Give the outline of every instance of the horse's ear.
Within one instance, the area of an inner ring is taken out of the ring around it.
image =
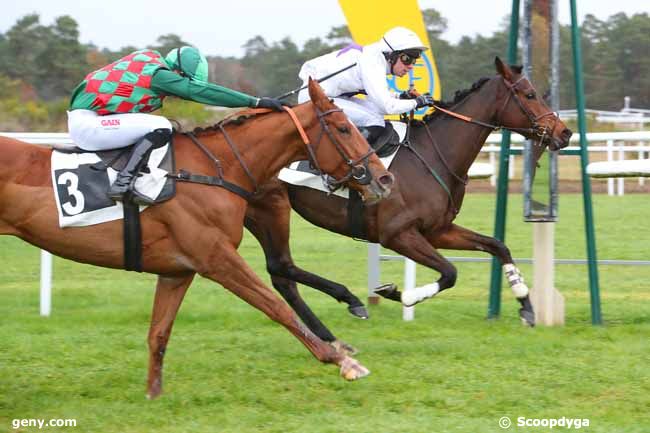
[[[321,111],[326,111],[328,108],[326,104],[330,103],[328,99],[318,82],[309,77],[308,86],[309,94],[312,101]]]
[[[509,66],[503,63],[501,59],[497,56],[495,58],[495,66],[498,73],[504,78],[509,81],[513,81],[512,80],[513,73]]]

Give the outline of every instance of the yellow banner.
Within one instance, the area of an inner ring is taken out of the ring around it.
[[[441,98],[441,87],[433,53],[432,53],[422,14],[418,4],[416,0],[402,0],[397,2],[393,0],[339,0],[342,9],[347,21],[352,36],[356,43],[364,45],[378,41],[386,31],[396,26],[402,26],[413,30],[429,48],[417,63],[412,71],[407,76],[400,78],[392,76],[388,78],[389,86],[395,91],[400,92],[408,89],[411,82],[420,93],[429,92],[436,100]]]

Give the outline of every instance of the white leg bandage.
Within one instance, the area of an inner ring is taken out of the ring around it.
[[[412,306],[420,302],[433,296],[439,292],[439,285],[436,281],[436,283],[428,284],[421,287],[417,287],[413,289],[407,290],[402,293],[401,298],[402,304],[405,306]]]
[[[515,297],[520,298],[527,296],[529,293],[529,289],[525,283],[522,275],[518,268],[513,264],[506,264],[502,266],[504,272]]]

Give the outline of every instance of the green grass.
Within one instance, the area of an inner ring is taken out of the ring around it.
[[[55,258],[53,315],[46,319],[38,316],[38,250],[14,238],[0,237],[0,321],[3,337],[0,346],[0,431],[12,431],[11,420],[27,418],[75,418],[77,428],[49,428],[41,431],[100,432],[549,432],[547,427],[515,427],[503,431],[497,424],[501,416],[536,418],[589,418],[588,432],[650,432],[650,314],[649,267],[600,266],[604,327],[591,327],[586,266],[559,266],[556,270],[556,285],[566,298],[567,325],[563,327],[526,329],[519,325],[516,303],[509,290],[504,290],[502,318],[486,322],[489,269],[487,264],[459,264],[458,286],[417,307],[415,322],[404,323],[399,304],[385,302],[371,308],[371,321],[358,321],[349,316],[344,306],[311,289],[302,288],[303,295],[336,336],[362,349],[357,359],[371,370],[371,376],[348,384],[333,366],[319,364],[289,333],[217,285],[197,278],[181,308],[168,349],[164,373],[165,393],[155,402],[144,399],[147,356],[146,338],[155,277],[98,268]],[[365,245],[309,226],[295,215],[292,234],[293,255],[298,264],[348,285],[358,295],[365,298],[366,270]],[[647,229],[650,202],[644,194],[620,197],[594,196],[599,258],[648,260]],[[585,258],[581,196],[560,196],[560,221],[556,227],[557,258]],[[492,233],[494,195],[473,194],[467,198],[458,222],[483,233]],[[509,200],[507,240],[515,257],[531,257],[531,226],[521,222],[521,199],[513,194]],[[262,254],[248,235],[239,250],[265,279]],[[382,280],[401,282],[402,264],[383,263]],[[438,277],[435,273],[418,267],[420,285]],[[521,265],[528,281],[532,281],[531,266]],[[24,432],[40,431],[36,428],[22,428]]]

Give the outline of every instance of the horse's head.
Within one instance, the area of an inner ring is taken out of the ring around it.
[[[331,183],[331,187],[344,183],[360,192],[365,200],[375,201],[389,196],[394,180],[393,175],[386,169],[357,128],[349,121],[347,117],[324,93],[318,83],[310,78],[309,83],[309,93],[319,123],[316,132],[318,136],[310,156],[315,166],[335,179]]]
[[[539,96],[530,82],[522,73],[522,68],[518,66],[509,66],[503,63],[500,58],[496,56],[495,63],[497,71],[502,78],[506,92],[497,115],[497,120],[503,127],[520,133],[537,144],[534,148],[534,161],[538,160],[547,145],[552,152],[568,146],[572,132],[546,104]]]

